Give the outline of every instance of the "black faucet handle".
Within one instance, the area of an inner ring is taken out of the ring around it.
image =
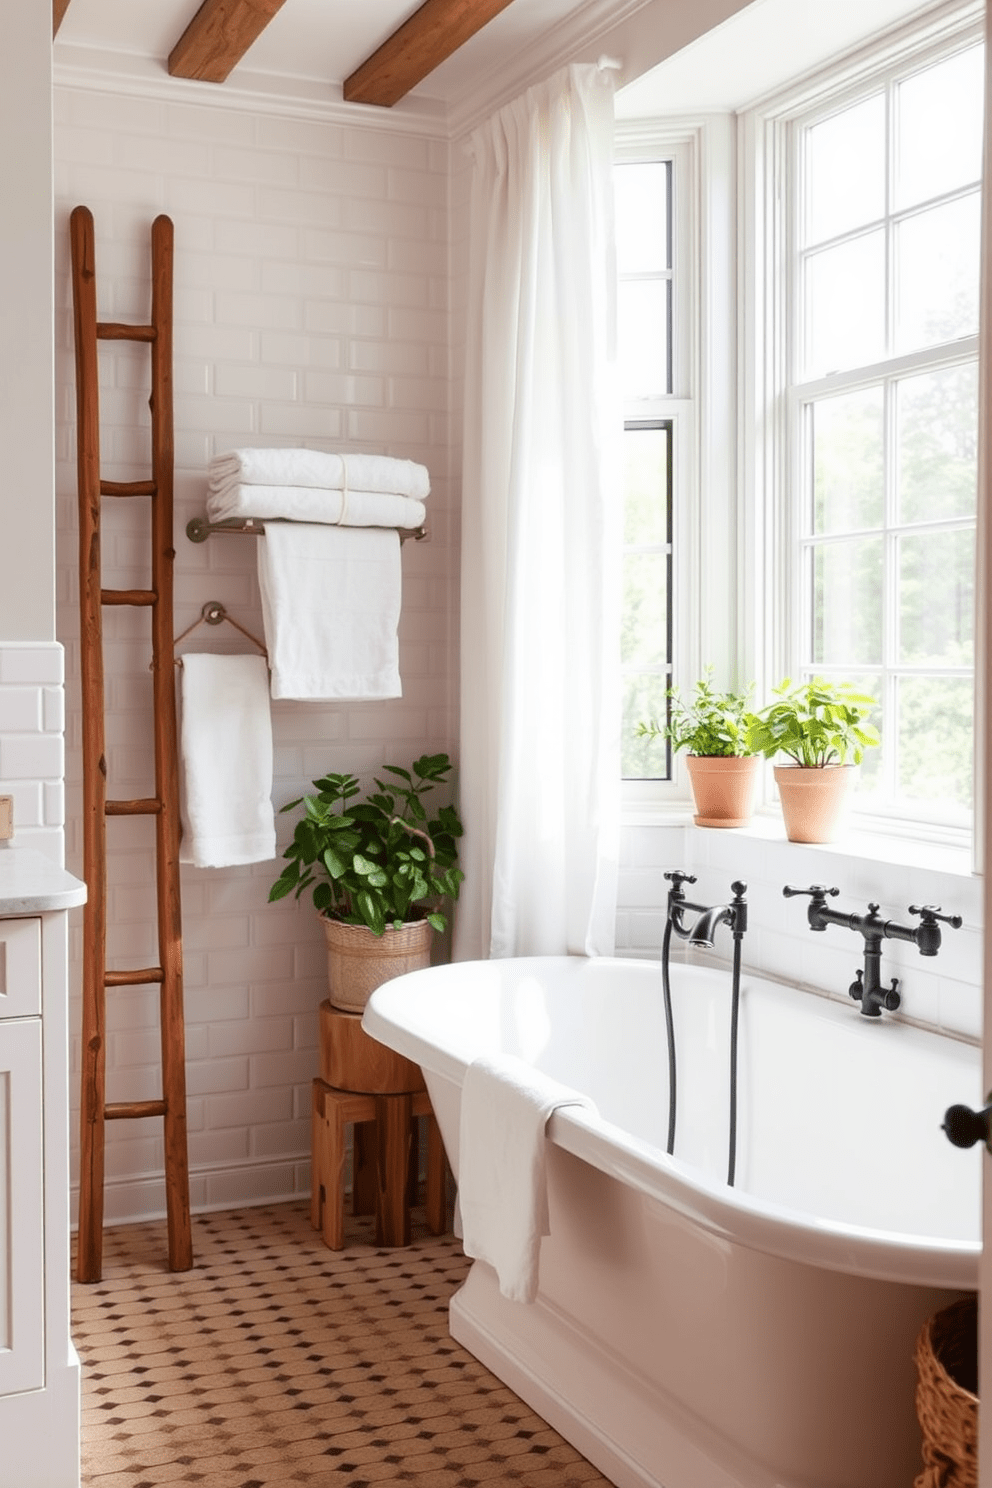
[[[963,921],[961,915],[945,915],[940,912],[940,906],[920,906],[912,905],[908,907],[908,914],[921,915],[921,924],[926,925],[934,925],[938,922],[943,922],[956,929],[961,928]]]
[[[696,877],[681,870],[664,871],[664,879],[671,882],[675,890],[678,891],[684,883],[694,884],[696,881]]]
[[[814,903],[825,903],[826,897],[837,897],[841,891],[836,887],[827,888],[823,885],[813,885],[808,888],[800,888],[787,885],[783,887],[783,896],[788,898],[805,895],[809,895]]]

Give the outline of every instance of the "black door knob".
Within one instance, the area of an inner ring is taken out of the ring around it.
[[[978,1142],[988,1143],[990,1132],[990,1117],[992,1117],[992,1106],[987,1106],[979,1111],[975,1111],[967,1105],[952,1105],[945,1113],[942,1128],[953,1145],[963,1148],[970,1148]]]

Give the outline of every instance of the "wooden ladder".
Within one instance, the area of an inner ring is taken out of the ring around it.
[[[81,640],[84,874],[89,892],[84,912],[80,1186],[77,1278],[82,1283],[102,1279],[105,1122],[110,1119],[163,1117],[169,1265],[174,1272],[193,1266],[188,1173],[179,858],[179,799],[173,641],[173,481],[172,330],[173,224],[167,216],[156,217],[151,230],[152,285],[150,325],[97,322],[93,215],[86,207],[77,206],[70,216],[76,371]],[[107,799],[102,606],[144,606],[151,610],[155,795],[144,800]],[[149,816],[155,819],[158,966],[107,971],[107,817]],[[101,340],[147,343],[151,354],[151,479],[120,483],[101,479],[97,342]],[[162,1095],[158,1100],[106,1102],[106,989],[145,984],[160,984]],[[151,589],[102,589],[100,541],[101,497],[151,498]]]

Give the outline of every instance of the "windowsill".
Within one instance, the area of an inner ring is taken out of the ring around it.
[[[873,824],[871,830],[860,829],[856,823],[835,842],[822,844],[794,844],[797,848],[836,857],[923,868],[950,875],[970,879],[975,875],[970,844],[883,832]],[[653,806],[643,802],[623,810],[622,825],[628,827],[682,828],[697,832],[723,831],[729,837],[759,842],[787,842],[781,814],[772,808],[758,812],[746,828],[719,829],[694,826],[692,811],[683,803],[659,803]]]

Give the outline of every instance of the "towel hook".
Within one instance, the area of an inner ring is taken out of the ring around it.
[[[217,601],[208,601],[202,606],[200,617],[196,620],[175,638],[173,644],[177,645],[194,631],[201,624],[217,625],[225,621],[234,627],[253,643],[267,657],[267,649],[264,643],[229,614],[223,604]],[[181,658],[177,658],[177,662],[181,663]]]

